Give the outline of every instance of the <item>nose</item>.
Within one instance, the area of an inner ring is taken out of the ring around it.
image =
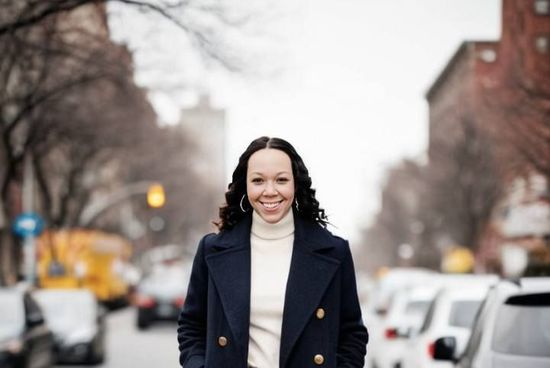
[[[273,182],[269,181],[266,184],[264,191],[264,195],[276,195],[277,193]]]

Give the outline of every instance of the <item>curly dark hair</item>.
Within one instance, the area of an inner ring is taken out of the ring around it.
[[[225,195],[226,203],[219,210],[219,221],[214,223],[221,231],[231,229],[244,218],[250,214],[248,210],[245,214],[240,207],[240,202],[243,196],[247,193],[246,180],[249,158],[257,151],[268,148],[281,150],[289,156],[291,162],[295,185],[295,198],[298,204],[297,209],[295,203],[293,206],[295,214],[308,221],[316,223],[324,227],[329,223],[324,209],[320,208],[318,200],[315,197],[315,190],[311,188],[312,182],[307,169],[302,159],[293,146],[288,142],[280,138],[272,138],[264,136],[252,141],[245,151],[240,156],[238,164],[232,175],[232,182],[228,185],[228,189]]]

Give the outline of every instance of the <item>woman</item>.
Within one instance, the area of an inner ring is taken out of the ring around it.
[[[206,235],[200,242],[193,265],[186,301],[178,322],[178,337],[181,365],[186,368],[249,368],[363,367],[368,334],[362,322],[352,259],[347,241],[332,235],[326,228],[327,218],[315,197],[308,171],[301,158],[292,146],[282,139],[262,137],[253,141],[241,156],[225,196],[227,204],[220,209],[219,233]]]

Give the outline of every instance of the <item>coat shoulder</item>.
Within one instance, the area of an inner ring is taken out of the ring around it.
[[[341,260],[347,257],[350,253],[349,244],[347,240],[334,234],[328,229],[317,224],[313,224],[304,234],[307,239],[313,246],[316,250]]]
[[[209,254],[212,249],[213,246],[219,242],[220,234],[222,233],[211,233],[204,235],[200,242],[200,244],[203,248],[204,253]]]
[[[338,248],[344,248],[348,247],[348,241],[340,236],[334,235],[331,231],[324,227],[320,226],[318,226],[319,230],[327,240],[329,240],[332,244],[333,245]]]

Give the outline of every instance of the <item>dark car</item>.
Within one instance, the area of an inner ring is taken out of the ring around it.
[[[57,361],[61,363],[82,363],[101,364],[105,358],[105,309],[97,301],[94,294],[86,289],[40,289],[33,294],[43,310],[47,323],[54,336],[56,357]]]
[[[150,324],[157,320],[169,320],[176,321],[183,304],[186,293],[189,274],[189,268],[184,262],[164,262],[152,267],[151,272],[144,277],[137,286],[137,291],[135,299],[135,303],[137,307],[137,328],[144,329],[150,326]]]
[[[53,358],[53,338],[46,324],[41,310],[29,291],[16,287],[2,288],[0,290],[0,368],[44,368],[52,366]]]

